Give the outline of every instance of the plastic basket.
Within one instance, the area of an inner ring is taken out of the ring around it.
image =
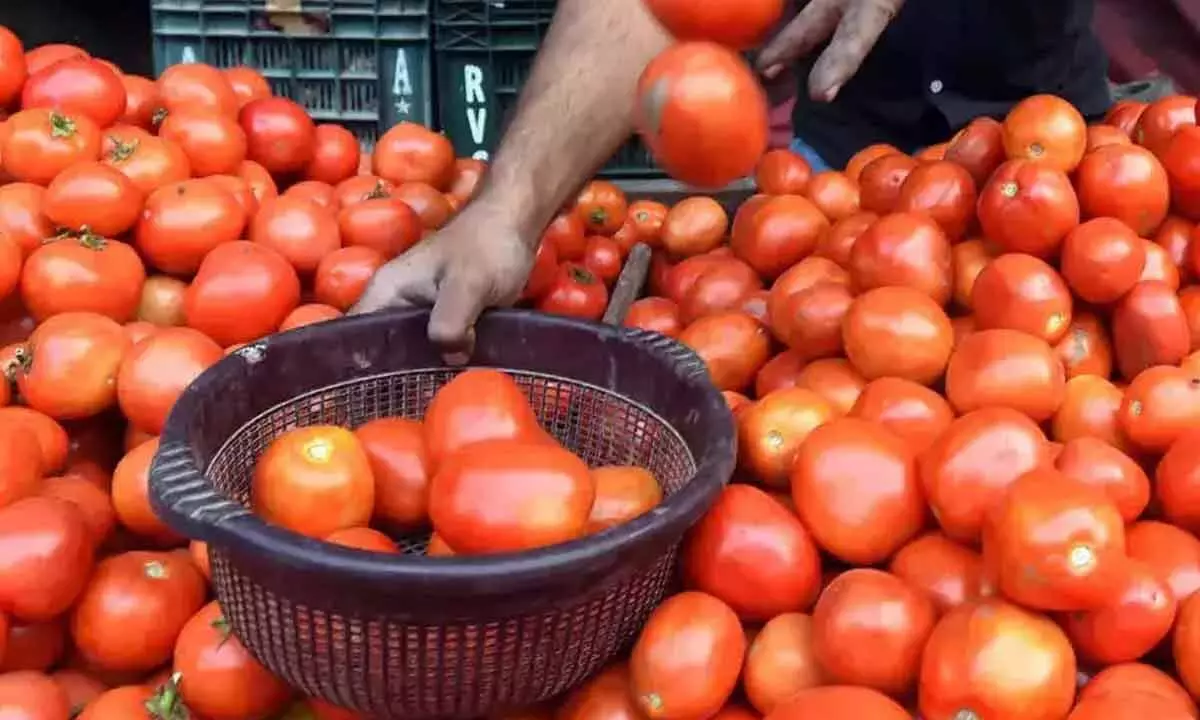
[[[317,122],[338,122],[354,132],[364,147],[371,148],[380,134],[405,119],[431,127],[433,119],[431,48],[429,26],[429,0],[310,0],[285,5],[283,0],[151,0],[155,71],[183,62],[205,62],[221,67],[248,65],[263,72],[275,93],[300,102]]]
[[[438,123],[460,155],[488,159],[496,147],[514,108],[535,56],[552,18],[556,4],[553,0],[432,0],[438,113]],[[635,137],[626,143],[600,172],[601,176],[625,179],[650,179],[667,177],[655,165],[650,154]]]
[[[343,319],[284,333],[244,348],[207,371],[185,392],[170,415],[149,477],[155,511],[176,530],[209,543],[215,592],[236,634],[262,663],[303,691],[377,718],[479,717],[541,701],[572,688],[612,659],[632,640],[673,579],[677,545],[733,473],[735,450],[732,416],[693,351],[661,335],[515,310],[488,312],[477,324],[476,363],[508,370],[527,391],[545,427],[592,464],[638,464],[654,472],[667,496],[657,509],[623,526],[574,542],[527,553],[485,557],[428,558],[420,554],[428,536],[402,537],[403,557],[365,553],[311,540],[261,522],[246,506],[253,463],[268,442],[291,427],[324,423],[356,425],[381,416],[420,417],[437,388],[454,375],[424,337],[429,312],[409,310]]]

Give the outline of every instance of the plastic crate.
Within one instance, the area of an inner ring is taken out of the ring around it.
[[[317,122],[336,122],[352,130],[366,148],[372,147],[380,134],[405,119],[432,127],[433,115],[429,0],[305,0],[286,4],[276,0],[152,0],[151,9],[156,73],[175,63],[204,62],[220,67],[247,65],[262,71],[276,94],[288,97],[303,105]]]
[[[438,123],[460,155],[489,159],[516,105],[519,93],[554,13],[555,0],[432,0],[438,113]],[[604,177],[631,179],[664,178],[665,174],[656,168],[650,154],[634,137],[623,146],[600,173]]]

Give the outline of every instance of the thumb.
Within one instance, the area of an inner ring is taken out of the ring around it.
[[[488,304],[486,280],[476,275],[448,274],[441,282],[435,304],[431,313],[428,331],[430,340],[442,348],[449,364],[463,364],[474,349],[475,336],[474,325],[483,310]]]

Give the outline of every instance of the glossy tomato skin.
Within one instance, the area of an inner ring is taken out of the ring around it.
[[[894,377],[881,377],[865,385],[848,414],[855,417],[877,423],[897,436],[907,444],[915,456],[925,451],[950,425],[954,418],[954,413],[945,399],[937,392],[912,381]]]
[[[830,259],[843,268],[849,268],[854,245],[858,239],[879,217],[873,213],[865,212],[856,212],[836,221],[827,232],[818,239],[814,252],[816,256]]]
[[[169,113],[187,109],[199,109],[216,112],[235,118],[239,107],[239,100],[230,83],[223,73],[213,66],[202,63],[188,63],[169,67],[162,72],[157,80],[158,90],[164,109]]]
[[[236,198],[226,189],[208,181],[197,179],[164,186],[149,196],[135,232],[135,244],[150,263],[161,271],[183,275],[196,273],[208,254],[220,244],[239,240],[246,223],[246,214]]]
[[[545,437],[527,397],[513,379],[506,374],[495,370],[475,368],[459,374],[435,394],[426,411],[424,421],[425,441],[434,467],[438,466],[445,457],[473,443],[489,440],[537,440]]]
[[[122,526],[138,537],[144,538],[157,545],[167,547],[179,544],[184,540],[156,515],[150,505],[148,483],[149,468],[158,446],[158,438],[151,438],[134,445],[119,462],[114,470],[111,489],[114,509]]]
[[[957,242],[963,238],[973,222],[977,197],[976,183],[967,169],[953,162],[942,160],[919,165],[907,177],[902,185],[895,208],[896,212],[925,212],[935,220],[952,242]]]
[[[121,235],[134,226],[140,214],[143,201],[142,194],[124,174],[98,161],[71,166],[58,175],[47,188],[43,210],[48,218],[57,226],[80,232],[86,229],[102,237],[112,238]]]
[[[636,720],[639,716],[639,712],[629,692],[630,674],[627,663],[614,663],[576,689],[567,694],[555,716],[559,720]]]
[[[0,424],[0,469],[5,479],[0,486],[0,507],[6,506],[18,500],[38,494],[43,490],[43,478],[45,461],[37,437],[31,428],[16,423]]]
[[[264,245],[275,250],[286,258],[301,275],[311,274],[325,256],[341,247],[342,241],[338,220],[333,214],[312,202],[299,198],[283,196],[265,201],[249,225],[248,239],[252,242]],[[368,203],[362,203],[354,208],[359,209]]]
[[[161,434],[168,413],[184,390],[202,372],[223,357],[222,347],[199,331],[190,328],[180,327],[163,329],[132,348],[123,359],[117,377],[118,400],[123,414],[136,426],[152,434]]]
[[[71,114],[79,114],[87,116],[101,128],[107,128],[118,120],[126,109],[126,90],[117,74],[102,64],[90,58],[75,58],[61,61],[31,75],[24,86],[21,99],[22,108],[48,108]]]
[[[1008,328],[975,331],[959,343],[950,357],[946,371],[946,396],[957,412],[964,413],[987,407],[1008,407],[1019,411],[1040,422],[1051,418],[1063,400],[1066,380],[1064,367],[1045,340]]]
[[[593,273],[584,266],[574,263],[565,263],[559,268],[554,282],[537,304],[538,309],[544,312],[599,321],[607,305],[608,293],[604,283]]]
[[[1196,496],[1200,470],[1200,434],[1193,430],[1180,435],[1170,446],[1159,462],[1155,470],[1155,492],[1165,518],[1173,524],[1194,533],[1200,528],[1200,515],[1197,511]]]
[[[919,704],[921,716],[930,720],[951,720],[965,710],[992,720],[1055,720],[1068,714],[1075,696],[1076,659],[1066,636],[1053,621],[999,600],[985,600],[958,608],[943,618],[934,629],[923,657],[920,676]],[[1012,652],[991,652],[1001,643]]]
[[[1038,94],[1024,99],[1010,110],[1003,123],[1004,148],[1009,158],[1021,158],[1040,163],[1069,174],[1079,165],[1086,148],[1086,123],[1079,111],[1067,101],[1054,95]]]
[[[850,270],[855,288],[860,291],[882,287],[899,286],[910,287],[926,294],[940,306],[945,306],[951,296],[952,261],[950,244],[947,236],[932,218],[922,212],[905,212],[884,215],[859,236],[853,247],[850,257]]]
[[[997,120],[986,116],[974,119],[954,136],[947,147],[944,160],[956,163],[968,171],[978,187],[983,187],[996,169],[1006,160],[1003,127]]]
[[[1114,311],[1112,323],[1117,366],[1124,378],[1131,381],[1141,372],[1154,365],[1177,365],[1190,352],[1191,336],[1186,316],[1175,292],[1167,284],[1151,281],[1144,281],[1136,284],[1121,300]]]
[[[1079,202],[1068,177],[1060,170],[1026,160],[1010,160],[999,167],[980,191],[977,210],[978,218],[984,234],[1006,251],[1027,253],[1039,257],[1053,257],[1068,232],[1078,224],[1080,216]]]
[[[1065,629],[1081,659],[1092,664],[1103,666],[1134,661],[1153,650],[1169,633],[1175,621],[1179,605],[1165,580],[1159,577],[1149,565],[1135,561],[1125,560],[1122,578],[1116,587],[1117,593],[1111,601],[1092,611],[1068,614]]]
[[[724,208],[712,198],[705,196],[693,196],[681,200],[668,211],[663,223],[662,234],[662,244],[669,254],[675,257],[690,257],[715,251],[720,247],[729,225],[729,218]]]
[[[419,527],[428,521],[429,484],[432,468],[425,442],[423,426],[419,422],[403,418],[380,418],[358,427],[354,432],[368,458],[375,484],[374,518],[388,526],[403,528]]]
[[[735,8],[719,3],[696,4],[682,0],[651,0],[645,6],[672,36],[681,41],[699,40],[716,42],[736,50],[744,50],[757,46],[774,26],[783,13],[784,3],[779,0],[757,0],[740,5]]]
[[[813,653],[813,622],[811,616],[799,613],[784,613],[769,620],[751,641],[743,670],[743,687],[752,706],[761,713],[767,714],[784,704],[796,693],[824,684],[825,680]]]
[[[595,498],[589,516],[588,533],[600,532],[630,521],[652,510],[660,504],[663,498],[662,489],[653,475],[643,468],[635,466],[604,466],[592,469],[591,474],[596,489]]]
[[[971,304],[978,329],[984,330],[1001,328],[1020,331],[1054,344],[1067,332],[1072,317],[1073,305],[1071,293],[1063,279],[1049,264],[1031,255],[1020,253],[1007,253],[995,258],[984,267],[973,283]]]
[[[305,110],[295,102],[286,98],[270,97],[251,101],[241,108],[238,121],[247,138],[247,159],[257,162],[273,174],[297,173],[305,169],[313,158],[317,138],[315,125]]]
[[[646,66],[638,82],[635,124],[646,145],[664,169],[675,178],[698,187],[720,188],[736,179],[750,174],[767,147],[768,111],[766,95],[746,62],[733,51],[711,42],[681,42],[662,52]],[[721,148],[720,152],[698,153],[696,148]]]
[[[892,574],[926,593],[939,613],[944,613],[984,596],[990,589],[985,577],[982,557],[979,553],[936,532],[931,532],[914,539],[893,556],[888,569]]]
[[[201,177],[219,174],[234,174],[247,156],[247,139],[244,132],[231,117],[210,110],[188,109],[169,114],[159,127],[159,136],[177,144],[187,157],[194,176]]]
[[[138,139],[134,142],[119,144],[101,157],[101,161],[123,173],[144,195],[148,196],[161,187],[184,181],[191,177],[190,161],[181,147],[172,141],[154,136]]]
[[[148,552],[135,551],[109,557],[98,564],[71,615],[71,635],[76,647],[91,667],[111,672],[149,672],[170,660],[176,638],[186,622],[204,604],[206,589],[204,578],[184,551]],[[139,643],[129,643],[131,634],[139,638]]]
[[[738,309],[747,297],[763,287],[759,276],[751,266],[736,258],[722,258],[701,271],[680,299],[679,307],[681,319],[685,326],[704,316]]]
[[[6,136],[0,150],[4,170],[16,180],[46,186],[58,174],[75,163],[96,160],[100,155],[101,131],[94,121],[83,115],[70,115],[51,110],[38,108],[16,112],[6,122]]]
[[[791,472],[792,497],[803,521],[820,547],[844,562],[856,565],[870,565],[884,561],[919,532],[926,521],[926,509],[913,456],[903,442],[879,425],[854,418],[840,418],[814,429],[798,450]]]
[[[1147,507],[1151,492],[1150,480],[1140,465],[1121,450],[1100,439],[1093,437],[1080,437],[1066,442],[1055,461],[1055,466],[1067,479],[1102,489],[1114,503],[1126,524],[1135,521]],[[1161,463],[1156,487],[1161,496],[1163,491],[1162,468]]]
[[[1140,695],[1148,695],[1165,699],[1189,717],[1196,717],[1196,705],[1186,690],[1174,679],[1161,670],[1147,664],[1137,663],[1124,663],[1111,666],[1094,675],[1080,691],[1079,701],[1099,700],[1131,694]]]
[[[772,720],[857,720],[862,717],[874,720],[906,720],[912,716],[896,702],[880,692],[863,687],[843,685],[828,685],[801,690],[766,717]]]
[[[747,222],[743,232],[735,226],[731,244],[734,254],[746,262],[764,278],[773,279],[813,252],[818,240],[829,231],[830,223],[814,204],[800,196],[785,195],[767,199]]]
[[[1200,126],[1188,125],[1179,128],[1169,141],[1162,157],[1171,188],[1172,205],[1178,213],[1194,221],[1200,220]]]
[[[25,256],[32,252],[47,238],[52,236],[54,228],[43,211],[45,188],[31,183],[14,182],[0,185],[0,232],[4,233],[21,248]]]
[[[25,359],[15,375],[18,387],[30,407],[58,420],[81,419],[95,416],[112,406],[116,400],[116,379],[120,364],[131,347],[131,341],[121,326],[110,318],[94,313],[62,313],[43,322],[32,334],[27,345]]]
[[[737,424],[739,468],[761,483],[773,488],[785,488],[789,486],[790,469],[800,446],[815,428],[833,419],[836,411],[822,396],[807,388],[786,386],[762,394],[739,415]]]
[[[378,140],[372,159],[372,169],[375,174],[397,185],[412,182],[426,183],[440,191],[447,190],[453,178],[455,169],[455,155],[450,141],[444,136],[412,122],[401,122],[390,129]]]
[[[842,326],[843,341],[846,356],[858,371],[868,380],[884,377],[898,377],[925,385],[934,383],[945,371],[953,349],[953,331],[946,312],[932,299],[917,289],[904,287],[880,287],[859,295],[850,306]]]
[[[34,318],[43,321],[56,314],[67,312],[95,312],[122,323],[134,318],[142,293],[142,287],[146,277],[144,266],[136,251],[126,244],[116,241],[108,241],[96,236],[85,236],[81,238],[65,238],[44,243],[29,255],[22,270],[20,287],[22,300]]]
[[[755,171],[755,179],[759,192],[769,195],[802,195],[807,187],[812,175],[812,168],[803,156],[788,149],[775,149],[767,151],[760,160]]]
[[[903,153],[893,152],[876,158],[864,166],[858,179],[860,190],[860,203],[863,210],[883,215],[896,212],[901,190],[909,175],[919,164],[917,160]]]
[[[631,690],[638,708],[650,720],[680,720],[713,715],[724,705],[735,688],[742,667],[746,644],[745,636],[735,612],[715,597],[697,592],[685,592],[670,597],[652,613],[634,646],[630,660]],[[678,647],[679,633],[686,633],[691,640],[686,649]]]
[[[439,464],[430,489],[430,517],[435,529],[456,552],[475,554],[514,552],[548,546],[578,538],[585,533],[595,495],[595,485],[586,465],[572,453],[542,440],[502,440],[473,443],[444,458]]]
[[[340,125],[332,124],[320,124],[315,127],[313,153],[304,170],[304,176],[308,179],[335,185],[357,174],[361,151],[359,144],[353,133]]]
[[[839,222],[861,211],[861,190],[856,180],[852,179],[845,173],[830,170],[815,174],[810,181],[805,191],[805,196],[832,222]]]
[[[28,68],[24,50],[21,40],[9,28],[0,29],[0,67],[5,68],[0,76],[0,107],[8,108],[18,99],[28,75]]]
[[[266,246],[244,241],[222,243],[205,256],[185,296],[185,315],[188,325],[204,333],[223,346],[252,341],[272,333],[299,302],[301,285],[294,269],[282,255]]]
[[[1158,159],[1149,150],[1133,145],[1112,145],[1099,148],[1085,156],[1078,170],[1076,184],[1083,216],[1093,218],[1108,217],[1121,221],[1140,236],[1148,237],[1163,223],[1171,200],[1167,173]]]
[[[260,72],[248,66],[236,66],[223,69],[222,72],[238,100],[239,108],[253,100],[272,96],[272,92],[269,84]]]
[[[721,599],[743,618],[752,621],[766,621],[782,613],[807,610],[816,598],[821,578],[821,560],[812,538],[796,516],[765,492],[747,485],[733,485],[726,488],[713,506],[690,532],[682,551],[683,571],[689,587]]]
[[[55,498],[30,497],[0,508],[0,603],[17,619],[33,622],[43,622],[59,616],[72,605],[84,587],[93,561],[94,550],[93,541],[85,520],[78,508],[69,502]]]
[[[1194,373],[1172,365],[1160,365],[1149,368],[1137,375],[1126,389],[1118,414],[1119,427],[1134,447],[1153,453],[1165,452],[1180,436],[1200,423],[1200,378]]]
[[[677,339],[693,349],[705,363],[714,384],[721,390],[742,391],[751,386],[759,369],[768,361],[770,350],[769,333],[759,322],[749,315],[736,311],[710,315],[700,319],[685,328]]]
[[[1140,521],[1129,526],[1126,531],[1127,551],[1130,558],[1143,562],[1152,567],[1158,576],[1164,578],[1180,604],[1200,590],[1200,540],[1185,530],[1161,521]]]
[[[631,305],[623,322],[623,326],[637,328],[660,333],[669,337],[677,337],[682,330],[682,323],[680,319],[678,306],[672,301],[666,298],[658,297],[646,297],[634,301]]]
[[[52,678],[39,672],[27,671],[0,674],[0,708],[4,709],[6,715],[16,720],[57,720],[70,717],[71,710],[66,693]]]
[[[1051,423],[1052,436],[1057,442],[1067,443],[1080,438],[1094,438],[1123,451],[1128,449],[1129,443],[1119,425],[1119,413],[1123,398],[1123,391],[1106,378],[1093,375],[1083,375],[1068,380],[1063,401]]]

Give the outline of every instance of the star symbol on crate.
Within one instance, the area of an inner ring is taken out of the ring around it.
[[[403,99],[395,101],[395,110],[399,115],[408,116],[411,112],[411,103]]]

